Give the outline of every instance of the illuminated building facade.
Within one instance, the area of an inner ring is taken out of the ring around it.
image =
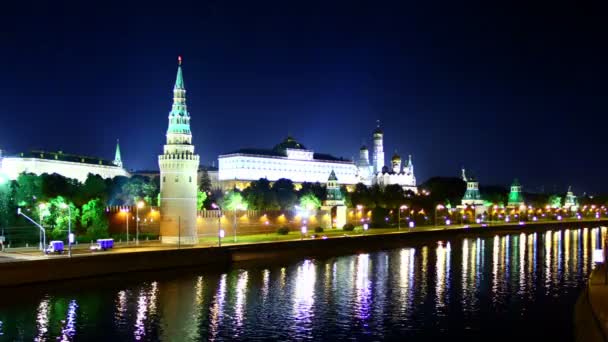
[[[0,171],[6,175],[9,179],[14,180],[22,173],[32,173],[38,175],[55,173],[65,177],[75,179],[80,182],[84,182],[90,174],[98,175],[105,179],[120,176],[130,177],[129,172],[123,168],[122,160],[121,160],[119,147],[117,144],[115,157],[114,161],[105,160],[101,158],[68,154],[61,152],[33,151],[5,157],[0,154]]]
[[[159,156],[160,180],[160,234],[162,243],[172,243],[193,244],[198,243],[196,224],[197,184],[198,180],[197,173],[199,166],[199,156],[195,154],[190,127],[190,116],[187,110],[184,84],[181,65],[181,57],[179,62],[175,85],[173,91],[173,102],[172,109],[169,115],[169,122],[163,154]]]
[[[510,208],[518,208],[523,205],[525,205],[524,198],[522,194],[522,187],[518,180],[519,179],[515,179],[511,186],[510,191],[508,198],[507,207]]]
[[[407,163],[402,169],[401,157],[395,154],[391,160],[391,168],[385,166],[383,140],[383,132],[379,126],[373,131],[373,149],[372,164],[370,168],[367,148],[364,145],[360,150],[360,155],[358,164],[359,178],[360,182],[367,185],[377,184],[382,187],[393,184],[400,185],[404,190],[408,190],[417,193],[416,178],[414,172],[414,168],[411,155],[409,155]]]
[[[578,203],[577,198],[573,193],[573,192],[570,185],[568,189],[565,199],[564,206],[565,209],[568,209],[572,211],[577,211],[578,209]]]
[[[333,171],[339,180],[340,184],[347,184],[352,185],[359,182],[357,176],[358,172],[357,167],[353,161],[332,156],[328,154],[315,153],[291,137],[287,137],[285,140],[271,149],[243,149],[218,156],[219,162],[218,180],[224,184],[224,188],[242,188],[247,186],[249,182],[264,178],[273,181],[283,178],[289,179],[295,183],[312,182],[324,183],[327,179],[327,175]]]

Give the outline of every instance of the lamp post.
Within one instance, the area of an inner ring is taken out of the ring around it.
[[[71,245],[72,241],[71,226],[71,207],[68,205],[62,202],[61,207],[63,209],[67,208],[68,210],[68,252],[68,256],[71,257]]]
[[[401,220],[400,219],[400,215],[401,211],[406,209],[408,208],[407,205],[402,205],[399,207],[398,216],[398,230],[400,230],[400,224]]]
[[[139,201],[137,204],[136,209],[136,245],[139,245],[139,241],[138,237],[139,233],[139,209],[144,207],[144,203],[143,201]]]
[[[45,203],[41,203],[38,205],[39,211],[39,218],[40,226],[43,226],[43,210],[46,209],[46,205]],[[44,247],[42,236],[42,231],[39,231],[39,249],[43,251]]]
[[[437,211],[441,209],[442,209],[446,208],[441,204],[439,204],[435,207],[434,214],[435,227],[437,227]]]
[[[221,239],[223,236],[224,235],[222,230],[221,229],[221,208],[218,204],[214,203],[212,203],[212,207],[217,210],[219,211],[218,216],[218,247],[221,247]]]
[[[129,223],[128,216],[129,210],[126,208],[122,208],[121,211],[125,213],[126,221],[126,243],[128,246],[129,242],[129,228],[128,221]]]

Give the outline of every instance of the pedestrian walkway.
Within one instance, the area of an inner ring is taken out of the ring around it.
[[[591,274],[587,290],[588,292],[588,299],[595,324],[602,336],[602,341],[608,341],[608,274],[606,271],[606,266],[600,264]]]

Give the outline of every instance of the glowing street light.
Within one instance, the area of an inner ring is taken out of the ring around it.
[[[143,208],[144,207],[144,203],[143,201],[139,201],[137,204],[136,209],[136,245],[139,245],[139,237],[138,239],[139,231],[139,209]]]
[[[435,208],[435,227],[437,227],[437,210],[440,210],[445,208],[446,207],[441,204],[438,204]]]
[[[409,207],[406,205],[402,205],[399,207],[398,216],[398,230],[400,230],[400,222],[401,222],[400,218],[400,214],[402,210],[405,210]]]
[[[128,226],[129,221],[128,214],[129,214],[129,210],[126,208],[121,208],[121,212],[125,213],[126,227],[126,243],[128,246],[129,242],[129,224]]]
[[[213,208],[219,211],[218,216],[218,247],[221,247],[221,240],[224,236],[225,235],[224,230],[221,229],[221,208],[218,204],[214,203],[211,204],[212,208]]]
[[[43,211],[47,208],[47,204],[45,203],[40,203],[38,204],[39,214],[39,218],[40,226],[43,226],[43,219],[44,215]],[[42,235],[42,231],[39,231],[39,249],[42,250],[44,249],[45,242],[43,242]]]

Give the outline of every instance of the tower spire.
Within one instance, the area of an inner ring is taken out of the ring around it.
[[[113,163],[115,165],[119,167],[121,167],[123,166],[121,158],[121,155],[119,143],[119,139],[117,139],[116,147],[115,156]]]
[[[178,56],[178,67],[175,85],[174,88],[175,89],[185,89],[183,79],[181,66],[182,62],[182,57],[180,56]]]

